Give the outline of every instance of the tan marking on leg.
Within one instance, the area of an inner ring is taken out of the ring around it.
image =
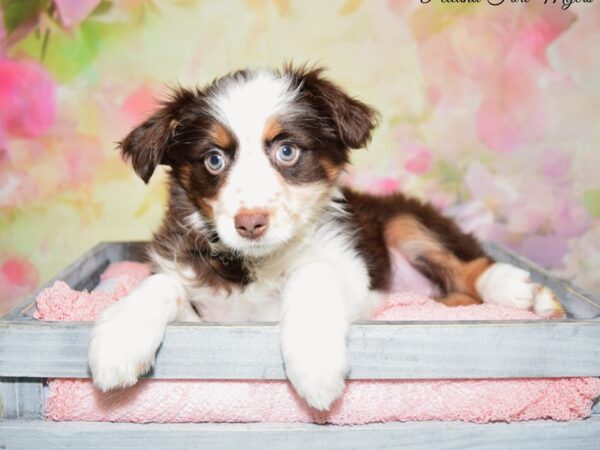
[[[436,236],[415,218],[410,216],[398,216],[385,225],[384,234],[387,245],[396,248],[404,255],[411,264],[415,261],[423,261],[435,271],[443,275],[448,282],[448,299],[454,294],[463,294],[474,299],[475,302],[481,303],[482,301],[475,287],[476,282],[479,277],[494,262],[485,257],[467,262],[462,261],[446,248],[437,240]],[[447,300],[451,303],[460,300]]]
[[[462,292],[466,292],[473,296],[480,298],[476,288],[476,283],[479,278],[494,262],[487,257],[483,257],[466,263],[463,263],[460,276]]]
[[[388,246],[397,248],[403,252],[409,258],[415,258],[420,255],[438,252],[443,249],[441,245],[424,226],[413,217],[409,216],[398,216],[387,223],[384,228],[384,237]]]
[[[483,303],[481,299],[473,297],[469,295],[460,293],[453,293],[438,300],[440,302],[450,307],[459,306],[465,306],[479,304]]]

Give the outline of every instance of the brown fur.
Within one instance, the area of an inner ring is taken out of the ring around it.
[[[385,290],[391,286],[391,262],[388,248],[396,248],[418,270],[440,288],[442,295],[457,293],[466,294],[478,300],[475,285],[476,279],[492,262],[485,254],[476,239],[471,235],[463,233],[454,222],[442,215],[430,205],[400,194],[378,197],[346,189],[344,193],[351,216],[349,220],[356,228],[359,237],[357,248],[367,263],[371,280],[371,288]]]

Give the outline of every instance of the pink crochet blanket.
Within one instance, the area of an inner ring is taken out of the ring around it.
[[[349,381],[343,395],[329,412],[321,413],[308,408],[286,381],[170,380],[143,380],[131,388],[102,394],[86,379],[54,379],[49,381],[45,414],[47,418],[59,421],[169,422],[310,422],[354,425],[377,422],[421,420],[458,420],[483,423],[495,421],[517,421],[543,419],[566,421],[585,418],[590,415],[592,404],[600,394],[600,378],[564,378],[566,379],[446,380],[375,381],[363,380]],[[146,265],[130,262],[112,264],[102,276],[100,287],[90,293],[74,291],[62,282],[57,282],[38,296],[36,317],[41,320],[62,321],[92,321],[106,307],[126,294],[150,273]],[[541,319],[532,313],[491,305],[481,305],[450,308],[424,297],[413,294],[392,294],[388,305],[375,316],[380,320],[472,320]]]

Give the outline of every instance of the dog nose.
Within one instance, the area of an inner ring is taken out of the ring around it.
[[[235,227],[238,233],[245,238],[256,239],[264,235],[268,227],[269,221],[269,217],[267,213],[262,211],[254,211],[250,212],[246,212],[238,213],[234,218]]]

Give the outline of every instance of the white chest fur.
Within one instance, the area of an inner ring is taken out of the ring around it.
[[[279,321],[281,314],[282,297],[289,274],[301,267],[309,264],[326,262],[332,265],[345,282],[340,287],[344,292],[347,313],[349,318],[363,317],[371,311],[378,296],[369,294],[369,279],[366,266],[362,258],[356,251],[353,244],[353,237],[344,226],[334,220],[328,220],[320,223],[276,254],[257,263],[255,267],[251,268],[253,282],[243,287],[234,287],[229,290],[218,290],[208,286],[199,286],[194,271],[190,267],[178,265],[155,254],[150,255],[162,272],[179,281],[186,289],[189,301],[200,315],[202,320],[216,322]],[[326,280],[315,279],[313,283],[317,286]]]
[[[269,279],[260,279],[249,284],[243,288],[235,287],[231,291],[221,290],[215,290],[209,287],[188,287],[190,301],[203,320],[213,322],[274,321],[279,321],[281,306],[281,290],[285,280],[283,271],[280,276]]]

